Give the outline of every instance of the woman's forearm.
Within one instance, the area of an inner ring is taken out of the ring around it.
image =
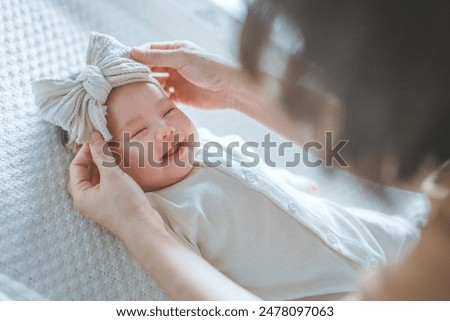
[[[165,229],[157,228],[150,220],[133,223],[128,227],[122,238],[131,254],[135,257],[152,276],[169,297],[174,300],[257,300],[260,299],[238,285],[221,273],[200,256],[184,245]]]

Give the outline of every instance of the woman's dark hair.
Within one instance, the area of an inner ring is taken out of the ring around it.
[[[344,102],[346,120],[342,137],[350,140],[343,152],[350,163],[370,168],[372,178],[379,179],[382,172],[382,161],[387,154],[398,162],[397,178],[406,179],[413,177],[427,158],[432,157],[441,163],[450,157],[450,87],[450,2],[431,0],[427,1],[373,0],[259,0],[250,3],[246,20],[241,34],[240,55],[242,64],[257,78],[260,74],[263,54],[275,36],[283,38],[291,37],[290,47],[297,42],[299,46],[290,52],[284,77],[283,90],[284,105],[291,115],[313,121],[319,121],[318,93],[310,88],[322,88],[323,92],[332,91]],[[280,20],[290,27],[290,34],[280,32],[270,35]],[[308,79],[323,80],[322,87],[304,85]]]

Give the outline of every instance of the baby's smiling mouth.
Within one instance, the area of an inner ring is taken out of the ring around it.
[[[163,155],[162,159],[166,159],[175,154],[179,150],[180,146],[181,143],[176,143],[175,145],[170,148],[168,152]]]

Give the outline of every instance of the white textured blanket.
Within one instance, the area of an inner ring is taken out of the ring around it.
[[[214,52],[230,57],[234,32],[230,28],[237,23],[208,1],[194,1],[172,0],[162,1],[50,0],[0,0],[0,272],[8,276],[0,285],[0,292],[11,287],[14,279],[51,300],[163,300],[167,298],[154,281],[127,252],[122,242],[100,227],[82,218],[74,208],[66,190],[67,170],[72,155],[60,144],[56,128],[38,118],[31,91],[30,81],[50,77],[66,77],[83,67],[89,31],[96,31],[112,35],[122,42],[131,46],[150,41],[182,38],[194,41]],[[320,170],[297,168],[299,173],[308,173],[320,183],[323,195],[350,205],[370,207],[390,211],[386,204],[373,201],[359,185],[354,185],[354,180],[343,174],[335,175],[329,182]],[[235,132],[247,139],[259,139],[264,132],[263,128],[243,117],[231,112],[211,113],[207,114],[188,110],[195,123],[213,129],[215,134]],[[405,199],[395,210],[406,211],[412,201],[420,199],[415,195],[395,192]],[[9,292],[8,298],[16,299],[22,298]]]

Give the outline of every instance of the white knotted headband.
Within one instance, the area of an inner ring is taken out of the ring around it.
[[[130,58],[131,49],[110,36],[93,32],[90,36],[85,69],[78,74],[64,80],[43,79],[32,83],[32,90],[41,116],[44,120],[61,127],[68,132],[69,140],[67,146],[75,151],[76,144],[83,144],[87,142],[90,134],[95,130],[100,132],[106,141],[113,138],[106,125],[106,117],[107,108],[105,104],[110,93],[113,88],[136,82],[150,82],[160,85],[151,75],[151,71],[147,66],[137,62]]]

